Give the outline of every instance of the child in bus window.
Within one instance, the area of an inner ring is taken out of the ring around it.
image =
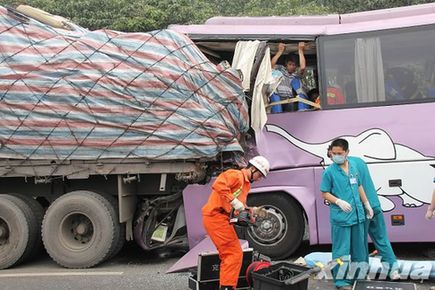
[[[306,62],[304,54],[305,44],[304,42],[299,42],[298,47],[299,65],[300,63],[299,69],[297,66],[297,61],[295,55],[288,55],[285,59],[284,65],[278,65],[277,62],[286,49],[286,45],[283,43],[278,43],[278,51],[271,60],[272,69],[278,70],[283,74],[283,78],[276,91],[281,100],[288,100],[297,96],[304,99],[308,99],[305,86],[302,81],[302,78],[306,68]],[[282,105],[284,111],[306,110],[311,108],[310,106],[301,102],[296,103],[291,103]]]
[[[317,88],[314,88],[312,89],[307,93],[310,101],[319,105],[320,105],[320,99],[319,92]]]

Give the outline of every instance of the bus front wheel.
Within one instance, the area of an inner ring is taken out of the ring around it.
[[[269,212],[268,217],[263,219],[257,218],[257,226],[248,228],[245,237],[249,242],[250,246],[261,253],[275,259],[283,259],[289,257],[300,245],[304,235],[305,224],[302,210],[294,200],[285,194],[273,193],[265,193],[251,195],[248,202],[249,206],[264,206]]]

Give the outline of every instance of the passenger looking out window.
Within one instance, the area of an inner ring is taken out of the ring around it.
[[[281,72],[283,77],[281,83],[277,86],[276,94],[272,96],[272,100],[288,100],[297,96],[303,99],[307,100],[309,99],[304,85],[302,79],[306,66],[306,62],[304,52],[305,46],[304,42],[298,42],[299,69],[297,66],[297,60],[295,55],[287,55],[285,58],[284,65],[277,64],[280,57],[284,54],[286,47],[285,43],[279,43],[277,52],[271,60],[272,68]],[[298,102],[296,103],[290,103],[282,104],[282,111],[288,111],[304,110],[311,109],[309,105],[302,102]]]

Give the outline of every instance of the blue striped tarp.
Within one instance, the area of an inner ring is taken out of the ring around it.
[[[170,30],[162,30],[145,33],[125,33],[108,30],[86,31],[75,37],[61,33],[51,27],[31,19],[25,23],[8,13],[7,9],[0,7],[0,149],[0,158],[31,160],[51,159],[60,160],[95,160],[105,158],[147,158],[153,160],[181,160],[201,158],[212,158],[224,151],[244,152],[239,142],[242,134],[249,129],[247,106],[237,71],[212,64],[187,37]]]

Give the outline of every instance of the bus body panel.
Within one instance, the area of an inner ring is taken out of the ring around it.
[[[329,210],[320,196],[319,186],[323,169],[321,163],[331,164],[326,155],[327,148],[331,141],[338,137],[345,137],[350,143],[350,155],[360,157],[368,163],[380,199],[391,240],[396,242],[415,241],[435,241],[435,233],[429,229],[430,223],[424,220],[424,213],[432,195],[435,158],[435,140],[432,132],[435,132],[435,122],[430,122],[430,118],[435,110],[435,103],[393,106],[287,113],[270,115],[265,132],[257,136],[257,148],[260,153],[270,160],[272,168],[282,170],[285,166],[290,167],[314,168],[313,194],[318,196],[316,200],[317,224],[320,243],[330,243]],[[405,220],[404,225],[391,226],[391,215],[404,215]],[[275,180],[271,186],[280,186],[282,182],[287,182],[290,175],[282,174],[283,181]],[[304,208],[309,208],[309,205],[301,203]]]
[[[170,25],[169,28],[177,31],[186,34],[194,40],[207,38],[212,39],[233,39],[236,37],[250,37],[258,40],[260,35],[262,39],[288,39],[289,37],[296,38],[299,36],[305,36],[336,35],[361,32],[374,31],[398,28],[418,26],[432,24],[435,14],[435,3],[429,3],[427,4],[410,6],[345,14],[340,14],[320,16],[278,17],[217,17],[212,19],[204,24],[196,25]]]
[[[374,162],[424,160],[435,156],[435,141],[431,132],[435,132],[435,122],[429,122],[435,111],[435,103],[426,103],[424,104],[410,104],[394,106],[358,108],[303,112],[296,112],[268,115],[268,121],[262,134],[257,134],[257,148],[259,152],[268,158],[271,162],[272,169],[306,166],[319,166],[321,161],[326,158],[326,148],[333,139],[342,136],[348,136],[352,141],[350,145],[350,154],[363,157],[367,162]],[[278,127],[288,134],[271,132]],[[381,142],[378,149],[371,147],[377,142]],[[402,153],[402,156],[396,157],[397,153]],[[404,148],[410,148],[409,152]],[[432,179],[427,182],[432,183]]]
[[[227,17],[218,16],[208,19],[204,25],[283,25],[287,26],[292,25],[321,25],[345,23],[365,22],[369,21],[380,20],[413,16],[417,16],[435,13],[435,3],[428,3],[417,5],[391,8],[358,12],[342,14],[314,15],[282,16],[276,16],[234,17]]]

